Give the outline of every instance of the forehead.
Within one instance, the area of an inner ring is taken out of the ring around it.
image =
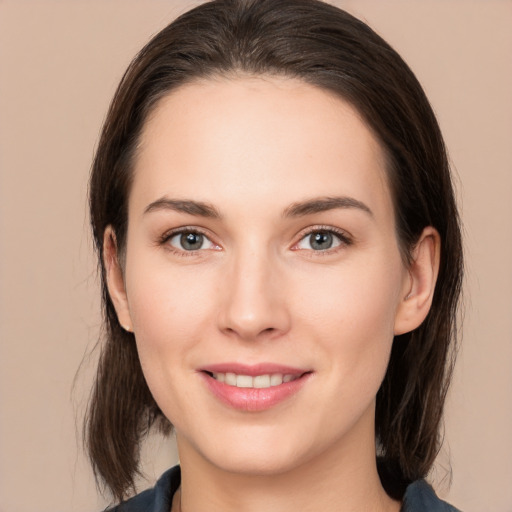
[[[353,107],[335,95],[298,80],[272,77],[238,77],[207,80],[186,85],[170,93],[159,102],[147,120],[142,133],[136,158],[132,193],[140,208],[163,195],[194,197],[200,200],[235,201],[240,197],[245,205],[252,202],[260,204],[300,200],[309,195],[352,194],[379,209],[391,208],[387,183],[385,158],[379,143]]]

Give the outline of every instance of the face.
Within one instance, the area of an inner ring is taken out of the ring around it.
[[[123,288],[114,299],[121,322],[132,324],[142,367],[150,389],[163,412],[175,426],[181,456],[196,457],[217,468],[244,473],[269,474],[286,471],[329,453],[339,457],[373,444],[375,396],[384,376],[403,298],[410,290],[410,276],[400,257],[383,153],[375,138],[351,106],[328,93],[295,80],[270,78],[217,79],[184,86],[165,97],[145,124],[135,165],[133,187],[131,191]]]

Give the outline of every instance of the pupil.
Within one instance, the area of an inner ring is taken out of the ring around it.
[[[333,238],[332,233],[322,232],[318,232],[311,235],[311,247],[316,250],[323,250],[328,249],[332,246]]]
[[[203,239],[203,235],[196,233],[188,233],[183,235],[182,233],[180,242],[183,248],[187,250],[194,250],[199,249],[202,245]]]

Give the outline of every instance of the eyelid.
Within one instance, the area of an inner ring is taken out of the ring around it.
[[[166,246],[171,251],[179,255],[188,256],[196,254],[202,251],[211,250],[220,250],[221,248],[219,244],[214,241],[212,235],[208,231],[196,226],[182,226],[177,228],[173,228],[163,233],[158,240],[158,244]],[[168,242],[174,237],[184,233],[195,233],[204,236],[215,247],[206,249],[189,250],[189,251],[171,246]]]
[[[165,246],[171,251],[180,255],[186,256],[190,256],[206,250],[222,250],[221,246],[214,239],[209,231],[197,226],[180,226],[180,227],[169,229],[160,236],[157,244]],[[319,254],[327,254],[335,252],[341,248],[349,246],[353,244],[353,237],[347,231],[333,226],[325,225],[316,225],[303,229],[297,236],[297,241],[292,245],[291,250],[307,250]],[[168,242],[175,236],[184,233],[194,233],[201,234],[211,242],[214,246],[213,248],[192,250],[188,251],[171,246]],[[308,236],[317,232],[325,232],[333,234],[340,242],[337,246],[324,250],[302,249],[298,247],[299,243]]]
[[[315,225],[307,228],[301,231],[297,236],[298,239],[291,248],[293,250],[305,250],[313,252],[319,255],[322,254],[327,254],[335,252],[341,248],[349,246],[353,244],[353,237],[346,231],[332,226],[324,225]],[[303,249],[298,247],[300,242],[312,234],[318,232],[324,232],[332,234],[340,241],[339,245],[328,249],[316,251],[312,249]]]

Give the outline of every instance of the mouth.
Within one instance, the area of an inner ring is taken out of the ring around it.
[[[254,412],[267,410],[289,399],[300,391],[313,373],[311,370],[304,370],[270,364],[251,366],[232,364],[216,365],[201,369],[199,373],[203,376],[204,382],[211,393],[225,405],[238,410]]]
[[[264,389],[277,386],[299,379],[302,375],[292,374],[272,373],[274,374],[265,374],[254,376],[228,372],[224,373],[218,372],[204,372],[207,374],[218,382],[224,383],[229,386],[234,386],[240,388],[247,388]]]

